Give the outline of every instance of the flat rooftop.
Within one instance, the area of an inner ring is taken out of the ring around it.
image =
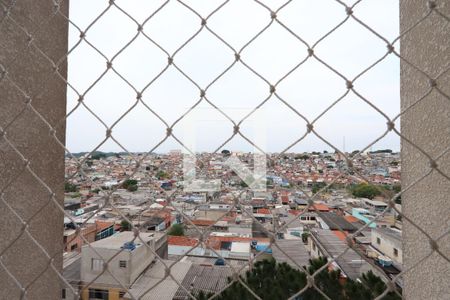
[[[402,232],[398,230],[396,230],[389,228],[374,228],[373,231],[377,232],[382,235],[389,237],[397,241],[402,241]]]
[[[364,202],[367,204],[369,204],[375,206],[384,206],[384,207],[388,206],[388,204],[384,202],[375,200],[365,199],[364,198]]]
[[[231,248],[231,252],[245,253],[249,253],[250,251],[250,244],[248,241],[247,243],[243,242],[232,242]]]
[[[186,261],[182,261],[175,263],[174,261],[164,260],[158,260],[153,264],[129,287],[128,293],[124,297],[124,299],[134,299],[151,300],[155,299],[162,300],[169,300],[173,299],[179,288],[179,283],[182,283],[191,267],[193,263]],[[170,269],[170,273],[176,280],[175,282],[172,277],[166,275],[166,264]]]
[[[120,250],[124,243],[133,241],[136,245],[136,248],[142,244],[142,241],[147,242],[154,239],[158,239],[162,235],[152,232],[140,232],[139,237],[134,238],[134,233],[130,231],[126,231],[117,233],[107,238],[103,239],[90,243],[90,247],[108,249],[116,250]]]

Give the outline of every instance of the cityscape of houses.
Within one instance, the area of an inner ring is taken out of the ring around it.
[[[74,299],[74,291],[80,294],[82,299],[186,299],[222,293],[235,272],[244,276],[256,262],[272,260],[279,264],[285,263],[293,269],[303,271],[316,259],[333,260],[324,272],[338,271],[340,282],[351,281],[359,282],[369,271],[383,280],[394,279],[398,289],[402,289],[402,277],[396,277],[402,270],[402,231],[400,187],[401,162],[399,154],[388,150],[360,153],[346,153],[352,157],[353,168],[349,168],[343,154],[327,152],[268,154],[267,161],[266,190],[253,191],[225,162],[231,156],[235,156],[251,170],[254,163],[253,154],[226,151],[219,153],[197,153],[196,158],[196,178],[221,179],[220,191],[184,191],[182,151],[175,150],[165,154],[125,153],[82,153],[66,159],[64,238],[64,277],[73,288],[64,287],[62,291],[63,299]]]

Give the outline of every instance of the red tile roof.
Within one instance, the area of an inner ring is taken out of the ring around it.
[[[100,221],[96,220],[98,221],[95,221],[96,225],[96,228],[97,232],[103,231],[103,230],[108,228],[114,225],[114,222],[110,222]]]
[[[327,205],[319,203],[317,203],[315,204],[310,207],[309,208],[310,211],[314,211],[317,210],[321,211],[326,212],[330,211],[330,209]]]
[[[297,216],[301,214],[303,211],[304,210],[289,210],[288,212],[293,215]]]
[[[216,223],[216,221],[211,220],[199,219],[195,219],[197,220],[192,220],[192,223],[197,226],[208,226],[212,225]]]
[[[348,234],[348,232],[344,231],[346,232],[342,232],[337,230],[333,230],[333,232],[340,240],[345,241],[346,238]]]
[[[169,245],[184,246],[188,246],[193,247],[197,245],[198,241],[197,239],[183,236],[170,236],[169,234],[168,239],[168,243]]]
[[[260,214],[271,214],[270,210],[266,208],[259,208],[258,210],[257,208],[257,213]]]
[[[353,223],[359,222],[359,218],[358,220],[356,217],[349,215],[343,217],[348,221],[348,222]]]

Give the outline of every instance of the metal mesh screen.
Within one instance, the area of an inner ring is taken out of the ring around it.
[[[343,14],[340,22],[330,28],[314,42],[305,40],[301,34],[290,28],[279,15],[290,7],[294,1],[287,1],[274,9],[264,1],[253,1],[268,14],[266,22],[241,48],[234,47],[208,24],[233,1],[224,1],[207,15],[200,13],[190,1],[165,1],[142,22],[124,9],[119,1],[110,0],[103,11],[97,15],[88,26],[80,27],[59,9],[62,2],[54,1],[53,10],[47,13],[48,17],[40,20],[33,20],[36,26],[28,29],[12,13],[18,1],[1,0],[0,30],[19,29],[27,41],[26,47],[45,59],[58,79],[66,83],[70,92],[78,98],[77,103],[67,111],[67,115],[55,127],[35,108],[29,92],[15,82],[8,72],[7,66],[20,59],[20,52],[0,59],[0,82],[6,82],[22,95],[26,105],[7,125],[0,129],[0,138],[24,161],[24,168],[17,174],[27,173],[34,177],[50,196],[46,205],[54,206],[67,218],[75,222],[73,216],[65,211],[55,193],[43,179],[39,177],[24,154],[19,151],[8,137],[8,130],[20,116],[26,112],[34,113],[48,128],[51,135],[67,155],[67,159],[73,164],[66,175],[68,183],[75,178],[81,178],[93,188],[99,188],[102,204],[97,211],[107,208],[131,224],[134,235],[132,242],[139,242],[149,250],[163,266],[163,275],[150,286],[133,290],[108,270],[108,264],[125,249],[108,259],[102,259],[101,271],[98,276],[78,289],[65,279],[60,270],[54,264],[54,259],[62,253],[48,253],[30,233],[29,224],[40,211],[25,220],[10,204],[12,200],[5,198],[3,192],[11,186],[15,179],[12,175],[1,189],[1,202],[23,225],[17,237],[10,242],[6,248],[0,249],[0,267],[15,283],[25,299],[29,288],[38,278],[25,285],[2,262],[1,258],[22,235],[27,235],[48,259],[47,265],[42,267],[44,271],[51,268],[60,279],[63,287],[79,298],[102,275],[108,273],[112,278],[126,293],[125,297],[133,299],[143,299],[152,292],[163,288],[169,278],[180,287],[178,294],[195,299],[197,295],[193,289],[186,288],[177,274],[176,264],[201,245],[227,264],[231,282],[224,284],[225,288],[214,292],[210,298],[214,298],[237,281],[257,299],[263,298],[248,286],[242,276],[263,253],[261,252],[244,264],[238,265],[231,263],[212,247],[209,240],[213,225],[201,229],[179,206],[171,204],[183,191],[182,186],[168,192],[161,187],[155,178],[148,185],[166,199],[165,205],[173,208],[196,233],[196,244],[170,264],[161,258],[142,236],[142,228],[135,227],[130,217],[117,207],[113,195],[122,184],[144,168],[143,162],[171,137],[182,147],[188,148],[183,141],[175,132],[178,123],[202,103],[207,103],[229,121],[230,133],[213,153],[219,153],[234,137],[240,137],[256,147],[253,140],[243,130],[249,117],[266,105],[269,99],[293,112],[298,119],[298,127],[303,131],[293,143],[276,154],[265,153],[269,164],[287,153],[295,146],[310,136],[314,136],[339,154],[345,163],[346,170],[314,194],[297,186],[308,199],[307,207],[295,218],[270,230],[261,225],[262,230],[270,239],[270,248],[282,252],[288,259],[292,255],[278,246],[277,234],[284,232],[289,225],[312,209],[320,216],[324,214],[313,205],[323,192],[344,178],[350,178],[363,182],[370,182],[369,177],[354,165],[360,156],[388,134],[396,134],[401,140],[420,151],[429,162],[429,168],[409,186],[405,186],[393,197],[380,187],[380,191],[388,200],[388,207],[375,218],[350,235],[338,224],[334,224],[345,237],[347,248],[339,254],[330,257],[327,263],[311,275],[303,266],[297,265],[307,273],[307,285],[290,297],[295,300],[311,288],[315,289],[326,299],[333,299],[333,295],[326,295],[314,281],[317,275],[344,256],[351,250],[377,268],[354,242],[354,238],[373,223],[383,218],[388,210],[395,210],[401,218],[411,223],[428,238],[432,249],[429,254],[391,278],[383,273],[387,288],[377,299],[381,299],[392,291],[401,297],[396,284],[407,272],[415,272],[423,260],[436,253],[449,262],[449,258],[436,244],[448,234],[433,238],[410,218],[395,207],[395,200],[431,174],[437,173],[450,181],[450,177],[439,167],[439,160],[448,153],[449,148],[437,156],[432,156],[401,133],[397,124],[399,119],[431,93],[436,92],[446,99],[450,98],[438,83],[440,78],[448,73],[449,65],[437,76],[428,74],[414,63],[401,56],[398,49],[400,40],[430,18],[442,18],[449,22],[449,17],[441,12],[437,1],[423,2],[428,6],[427,13],[419,18],[409,28],[393,39],[386,38],[358,16],[357,8],[365,0],[360,0],[350,4],[337,0],[328,2],[341,6]],[[385,120],[383,133],[359,151],[350,155],[316,129],[316,123],[327,116],[327,112],[342,102],[349,93],[370,106]],[[389,57],[394,57],[423,75],[425,87],[423,94],[393,117],[378,107],[375,101],[358,90],[358,81]],[[296,70],[300,70],[305,63],[312,60],[340,78],[345,91],[331,99],[328,106],[314,118],[307,117],[302,111],[291,104],[292,100],[283,97],[276,88]],[[348,77],[347,72],[327,62],[316,50],[329,37],[350,21],[358,23],[367,35],[386,47],[385,53],[368,66],[363,66],[356,76]],[[244,51],[273,26],[280,26],[294,43],[298,43],[304,49],[295,65],[286,73],[275,80],[269,79],[260,72],[258,66],[250,65]],[[267,87],[266,96],[259,100],[249,114],[239,120],[235,120],[208,95],[210,88],[220,84],[220,79],[237,66],[247,69],[259,81]],[[211,39],[215,39],[228,50],[233,59],[231,63],[223,66],[221,72],[207,83],[201,83],[184,71],[176,58],[203,32],[208,32]],[[199,94],[193,105],[173,121],[166,120],[146,99],[146,95],[167,70],[175,70],[194,87]],[[138,154],[130,150],[115,137],[115,127],[139,105],[144,106],[152,115],[161,121],[159,130],[164,132],[162,139],[147,149],[145,153]],[[103,121],[101,116],[90,108],[90,103],[84,99],[104,76],[113,72],[136,95],[131,105],[124,107],[124,113],[111,124]],[[138,87],[115,67],[115,62],[137,38],[143,38],[158,49],[165,59],[164,66],[155,76],[145,79],[146,85]],[[80,109],[84,109],[103,125],[105,134],[87,156],[75,157],[57,135],[60,125]],[[180,46],[173,50],[168,50],[147,32],[147,27],[153,18],[164,11],[170,2],[197,19],[198,30],[188,38],[179,42]],[[118,184],[109,190],[104,190],[84,172],[84,165],[105,143],[113,141],[130,159],[124,169],[126,174]],[[112,10],[121,14],[135,25],[136,31],[130,33],[131,37],[114,55],[106,55],[88,35],[101,19]],[[105,64],[102,73],[81,90],[74,87],[60,70],[80,44],[87,45],[104,59]],[[65,18],[70,24],[72,30],[78,30],[79,40],[69,50],[66,55],[56,60],[51,58],[35,39],[37,32],[47,30],[47,25],[52,18]],[[244,208],[246,203],[244,197],[250,191],[247,187],[233,195],[232,205],[215,221],[220,221],[229,213],[238,208],[255,223],[261,222]],[[80,238],[98,257],[102,257],[82,234],[82,228],[94,215],[76,225],[76,238]],[[0,47],[7,48],[9,43],[0,42]]]

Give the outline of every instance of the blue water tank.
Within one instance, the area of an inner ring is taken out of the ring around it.
[[[256,251],[260,252],[264,252],[270,254],[272,253],[272,249],[268,247],[270,246],[268,245],[260,244],[256,246]]]
[[[393,262],[389,257],[383,256],[379,256],[378,258],[378,262],[384,267],[388,267],[392,265],[393,263]]]
[[[125,242],[123,246],[122,245],[122,249],[127,250],[133,251],[136,247],[135,243],[133,242]]]

